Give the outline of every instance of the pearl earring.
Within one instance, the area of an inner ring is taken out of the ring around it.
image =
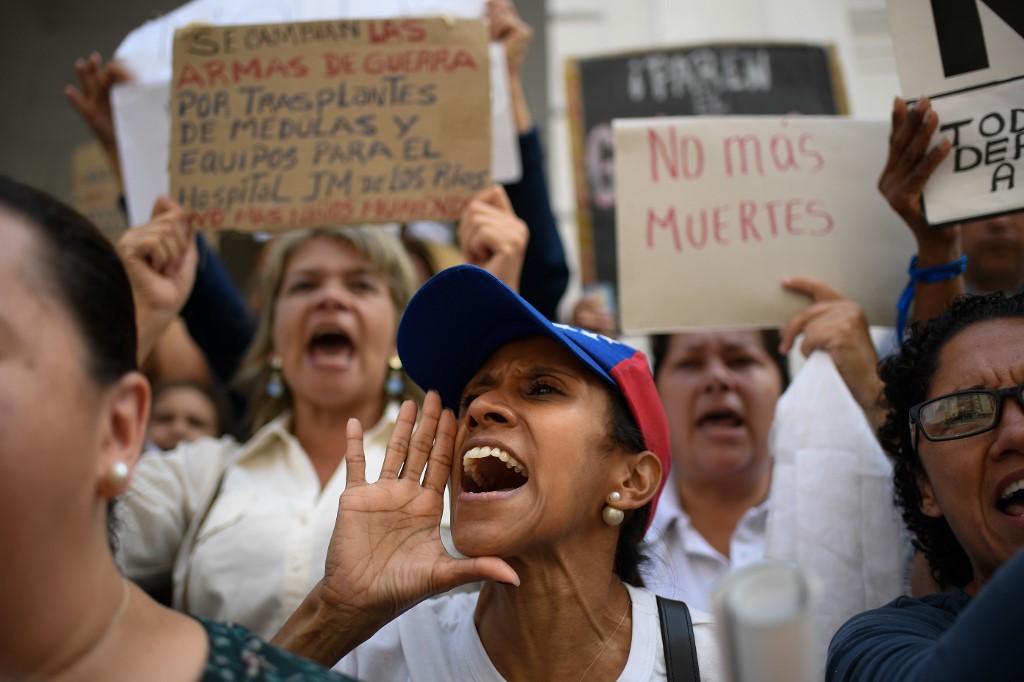
[[[621,499],[621,494],[617,491],[613,491],[608,495],[607,500],[609,504],[604,507],[602,511],[602,516],[605,523],[610,526],[616,526],[621,524],[624,518],[624,512],[611,506],[610,503],[618,503]]]
[[[126,462],[122,460],[117,460],[111,466],[107,474],[107,479],[112,486],[119,490],[125,487],[128,481],[130,471]]]

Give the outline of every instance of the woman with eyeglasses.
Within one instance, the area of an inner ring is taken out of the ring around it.
[[[902,597],[881,608],[858,615],[840,629],[829,648],[828,680],[1021,680],[1016,653],[1019,646],[1018,611],[1024,600],[1024,473],[1024,297],[995,295],[959,298],[944,314],[913,331],[898,353],[882,363],[881,371],[889,413],[878,434],[894,465],[894,489],[906,524],[927,560],[935,580],[949,591],[920,598]]]

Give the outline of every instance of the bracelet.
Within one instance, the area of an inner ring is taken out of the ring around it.
[[[914,255],[911,259],[908,269],[909,280],[899,300],[897,307],[898,316],[897,327],[897,337],[902,343],[907,315],[915,292],[915,282],[935,283],[952,279],[962,274],[966,268],[967,256],[963,255],[952,262],[923,268],[917,268],[918,257]]]

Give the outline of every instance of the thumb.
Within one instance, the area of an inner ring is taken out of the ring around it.
[[[151,213],[151,217],[154,218],[164,213],[181,209],[180,205],[168,196],[162,195],[156,199]]]
[[[512,212],[513,210],[509,199],[504,189],[501,185],[493,185],[482,192],[479,198],[486,203],[505,211]]]
[[[480,557],[464,559],[452,558],[440,567],[439,573],[436,577],[436,586],[441,593],[468,583],[486,580],[517,586],[521,584],[517,574],[508,563],[498,557]]]
[[[782,278],[782,286],[786,289],[790,291],[808,296],[815,302],[841,299],[844,298],[843,294],[825,282],[816,278],[808,276],[786,276]]]

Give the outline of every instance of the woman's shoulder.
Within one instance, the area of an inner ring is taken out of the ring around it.
[[[210,648],[202,681],[207,682],[221,682],[239,680],[269,680],[300,679],[311,682],[325,681],[340,682],[352,679],[326,669],[309,660],[269,644],[247,629],[233,623],[223,623],[199,619],[207,632]]]

